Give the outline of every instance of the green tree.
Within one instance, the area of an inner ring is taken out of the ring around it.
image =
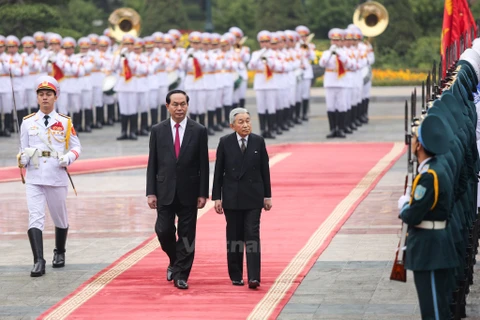
[[[38,4],[7,4],[0,7],[0,21],[3,21],[0,25],[0,33],[6,36],[12,34],[20,38],[26,35],[30,35],[39,30],[57,27],[60,25],[61,16],[56,8],[45,4],[40,3]]]
[[[309,18],[309,22],[308,25],[311,31],[317,34],[315,38],[326,39],[328,35],[328,31],[333,28],[338,28],[345,29],[352,21],[353,14],[355,9],[358,4],[358,0],[306,0],[306,6]]]
[[[303,3],[303,0],[258,0],[257,14],[256,17],[257,25],[256,23],[257,30],[262,30],[264,29],[272,31],[292,29],[301,24],[307,24],[308,20]]]
[[[151,34],[156,31],[160,31],[165,32],[172,28],[181,29],[188,29],[189,22],[183,5],[182,0],[164,0],[160,1],[156,0],[145,0],[144,14],[142,16],[142,34]]]
[[[102,11],[98,10],[91,0],[72,0],[67,3],[65,7],[60,7],[59,9],[62,13],[62,22],[60,27],[66,30],[71,30],[83,36],[85,36],[93,32],[101,34],[105,26],[96,27],[91,23],[95,20],[104,20],[104,15]],[[68,31],[66,32],[73,33]]]
[[[249,38],[256,37],[256,31],[254,28],[256,21],[255,17],[257,10],[257,1],[253,0],[214,0],[212,6],[212,14],[215,31],[221,34],[228,31],[229,27],[235,26],[239,27]]]

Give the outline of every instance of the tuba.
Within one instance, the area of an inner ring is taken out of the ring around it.
[[[133,9],[129,8],[119,8],[110,14],[108,21],[110,30],[113,38],[115,38],[117,42],[121,42],[124,35],[126,34],[130,34],[135,37],[137,37],[140,35],[141,27],[141,18],[139,14]]]
[[[375,1],[367,1],[357,7],[353,15],[353,22],[356,26],[360,28],[362,32],[365,37],[375,37],[379,35],[384,32],[388,25],[389,21],[389,17],[388,12],[383,5]]]

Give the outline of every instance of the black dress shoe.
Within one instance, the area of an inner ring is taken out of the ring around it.
[[[174,282],[174,286],[178,288],[179,289],[188,289],[188,285],[186,281],[184,280],[175,280]]]
[[[244,285],[244,281],[242,280],[233,280],[232,283],[233,285],[238,286],[242,286]]]
[[[167,281],[172,281],[173,279],[173,268],[172,266],[168,266],[167,271]]]
[[[260,282],[257,280],[249,280],[248,285],[249,288],[251,289],[255,289],[260,286]]]

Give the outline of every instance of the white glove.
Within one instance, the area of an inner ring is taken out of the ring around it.
[[[337,50],[337,46],[335,45],[331,45],[330,49],[329,50],[333,53]]]
[[[29,163],[30,157],[26,154],[22,152],[19,157],[18,159],[19,167],[24,167]]]
[[[399,198],[398,203],[398,209],[402,209],[404,205],[410,201],[410,196],[408,195],[403,195]]]
[[[62,167],[66,167],[70,164],[70,160],[68,156],[66,155],[61,156],[58,160],[59,160],[59,166]]]
[[[121,53],[120,51],[121,55],[125,55],[127,53],[128,49],[129,48],[122,48]]]

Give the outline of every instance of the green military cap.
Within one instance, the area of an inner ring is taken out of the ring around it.
[[[458,74],[457,79],[459,82],[462,88],[460,89],[463,89],[467,95],[468,99],[471,101],[473,101],[473,89],[471,88],[475,87],[476,88],[469,79],[466,71],[462,69],[461,69]]]
[[[445,154],[450,150],[451,143],[454,137],[453,133],[449,126],[443,118],[437,114],[428,114],[420,124],[418,128],[417,135],[418,140],[425,150],[436,155]]]
[[[464,72],[467,77],[471,85],[469,89],[474,91],[476,90],[476,86],[478,83],[478,79],[472,66],[471,66],[470,62],[463,60],[459,60],[457,64],[460,68],[460,72]]]
[[[467,65],[470,72],[468,76],[472,84],[477,85],[480,77],[480,55],[473,49],[469,48],[464,51],[461,55],[457,65],[461,65],[463,69],[467,69],[466,67]],[[471,87],[470,90],[475,91],[475,88]]]
[[[442,94],[441,100],[446,106],[450,111],[456,122],[459,128],[464,128],[465,126],[465,121],[463,111],[465,108],[466,110],[465,106],[458,101],[450,90],[446,91],[445,90]]]
[[[440,117],[446,120],[454,135],[455,133],[455,136],[459,129],[458,125],[456,121],[448,107],[440,100],[435,100],[433,103],[433,107],[428,109],[428,115],[432,114],[436,114]]]

